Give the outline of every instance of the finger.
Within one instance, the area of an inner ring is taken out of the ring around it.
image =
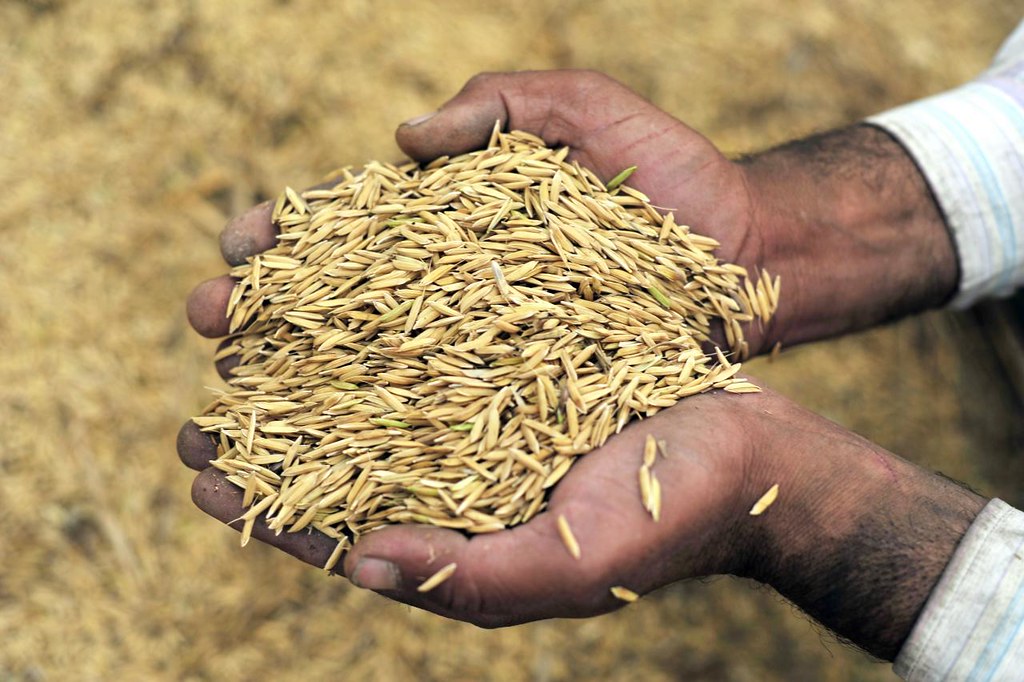
[[[721,505],[696,502],[710,490],[733,490],[736,467],[714,466],[715,444],[707,441],[706,419],[735,403],[736,395],[708,395],[691,398],[683,409],[673,408],[630,426],[600,448],[581,458],[556,488],[549,503],[549,511],[514,529],[467,538],[456,532],[426,527],[393,527],[370,533],[358,542],[346,560],[346,571],[355,584],[380,591],[391,598],[444,615],[486,626],[506,625],[550,617],[596,615],[622,606],[609,589],[618,585],[643,594],[688,575],[706,575],[728,569],[726,541],[707,537],[715,529],[727,528],[730,518],[744,518],[742,504],[728,497]],[[638,477],[648,435],[671,444],[669,455],[661,454],[650,469],[674,491],[663,500],[657,522],[645,507]],[[425,594],[417,590],[424,580],[452,562],[457,568],[448,580]],[[558,517],[564,517],[580,549],[579,559],[571,555],[558,529]]]
[[[178,432],[176,446],[179,457],[184,464],[190,468],[199,471],[207,468],[211,460],[216,458],[217,454],[216,442],[211,435],[202,431],[192,420],[187,420]]]
[[[237,530],[242,530],[243,522],[236,520],[246,512],[242,504],[243,491],[226,480],[224,473],[212,468],[207,468],[197,475],[192,486],[192,500],[201,510]],[[276,547],[297,558],[314,566],[323,568],[338,542],[315,530],[305,530],[295,533],[283,532],[279,534],[268,528],[262,519],[258,519],[253,528],[251,537]]]
[[[279,230],[272,224],[273,200],[258,204],[230,220],[222,231],[220,237],[220,247],[223,259],[231,266],[241,265],[253,256],[276,246]],[[335,182],[328,181],[313,186],[309,189],[322,189],[335,186]]]
[[[187,317],[192,327],[201,335],[210,338],[225,336],[229,331],[229,321],[227,317],[228,300],[235,285],[235,280],[225,275],[207,280],[196,286],[189,295],[186,305]]]
[[[414,159],[427,160],[446,154],[455,155],[484,147],[497,120],[505,128],[520,129],[541,136],[550,144],[563,144],[575,147],[582,146],[586,131],[607,124],[609,116],[616,115],[623,101],[631,99],[632,93],[608,78],[591,72],[567,70],[555,71],[480,74],[469,80],[459,93],[432,115],[413,120],[399,127],[396,135],[399,146]],[[587,93],[592,94],[596,90],[605,98],[612,95],[614,112],[594,112],[588,102],[581,101]]]
[[[276,242],[278,231],[271,221],[273,202],[268,201],[257,205],[230,220],[222,231],[220,237],[220,247],[223,258],[230,265],[239,265],[245,263],[247,259],[274,246]]]
[[[613,585],[625,585],[636,591],[646,591],[667,582],[657,561],[657,571],[636,562],[651,554],[644,547],[668,546],[660,535],[666,528],[658,528],[641,505],[635,472],[642,454],[644,435],[635,427],[617,437],[617,444],[596,450],[577,462],[552,495],[548,510],[523,525],[504,531],[467,538],[457,532],[435,528],[404,526],[382,529],[360,539],[346,559],[346,572],[357,585],[380,591],[391,598],[447,616],[489,627],[519,623],[550,617],[582,617],[606,612],[623,605],[609,593]],[[435,589],[423,594],[416,589],[428,578],[450,563],[456,563],[455,573]],[[579,548],[579,558],[573,555],[558,527],[562,516]]]
[[[240,356],[233,354],[215,360],[215,367],[221,378],[226,380],[232,376],[232,370],[240,364]],[[222,350],[233,343],[233,339],[224,339],[218,346],[218,356]]]
[[[605,558],[599,550],[575,559],[563,544],[556,527],[557,514],[550,512],[540,515],[527,524],[510,530],[468,538],[456,531],[426,526],[397,526],[382,529],[363,536],[346,558],[345,569],[355,585],[380,592],[393,599],[446,616],[488,627],[504,626],[557,615],[563,617],[582,617],[609,611],[620,606],[607,590],[595,586],[603,580]],[[454,563],[456,572],[434,589],[421,593],[417,588],[442,568]],[[562,514],[575,520],[581,529],[587,529],[582,510],[578,515],[563,509]],[[599,539],[585,530],[578,539],[582,544],[592,541],[597,548]]]
[[[642,157],[632,158],[632,149],[623,144],[608,144],[609,140],[628,140],[633,149],[668,130],[679,128],[683,125],[613,79],[592,71],[562,70],[558,71],[482,74],[471,79],[461,91],[432,115],[415,119],[399,127],[395,136],[399,146],[413,158],[422,161],[466,152],[484,147],[497,120],[507,129],[519,129],[538,135],[550,146],[567,145],[575,150],[580,161],[606,179],[628,166],[641,161]],[[603,155],[590,152],[603,148],[615,154]]]

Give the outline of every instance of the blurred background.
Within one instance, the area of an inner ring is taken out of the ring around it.
[[[1024,11],[1021,0],[835,0],[626,1],[404,2],[385,0],[140,1],[6,0],[0,4],[0,680],[126,679],[433,680],[891,680],[891,669],[835,642],[768,590],[727,578],[672,586],[610,616],[484,631],[395,605],[260,545],[239,549],[237,535],[194,509],[189,500],[190,474],[174,456],[175,432],[220,383],[210,365],[213,344],[190,333],[182,310],[193,284],[222,272],[215,235],[229,216],[289,185],[309,185],[338,165],[398,157],[391,133],[398,122],[435,108],[477,71],[585,67],[606,71],[700,130],[729,153],[741,153],[835,126],[966,81],[983,68]],[[752,362],[751,372],[789,396],[914,461],[969,482],[983,493],[1024,505],[1024,435],[1019,401],[978,314],[933,313],[858,336],[785,352],[776,362]]]

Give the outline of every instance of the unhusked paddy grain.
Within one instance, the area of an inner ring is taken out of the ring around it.
[[[614,586],[610,588],[611,594],[618,599],[625,602],[630,603],[637,601],[639,599],[639,595],[635,592],[623,586]]]
[[[323,568],[328,573],[332,572],[346,551],[351,547],[351,543],[347,537],[340,537],[334,549],[325,564]]]
[[[771,486],[755,503],[749,511],[749,515],[754,516],[761,515],[765,511],[776,501],[779,490],[779,484],[777,483]]]
[[[713,253],[718,244],[655,210],[643,194],[624,184],[605,186],[590,172],[525,132],[495,133],[486,149],[422,166],[371,163],[358,172],[341,169],[330,188],[298,192],[289,188],[277,199],[272,218],[280,232],[276,246],[231,271],[238,281],[229,301],[230,340],[219,357],[238,356],[229,384],[195,422],[219,438],[217,468],[246,493],[245,540],[258,516],[278,533],[315,529],[341,541],[392,523],[425,523],[472,533],[487,533],[523,523],[544,509],[548,491],[567,473],[576,458],[598,447],[633,420],[648,417],[688,396],[718,388],[742,393],[759,390],[737,375],[746,347],[742,325],[767,323],[778,304],[779,284],[762,271],[754,283],[741,266],[720,262]],[[645,444],[644,506],[656,520],[660,512],[660,484],[651,469],[659,447],[652,437]],[[719,320],[729,345],[708,354],[702,349]]]
[[[643,458],[643,465],[649,468],[654,466],[658,452],[658,443],[656,439],[651,433],[646,436]]]
[[[457,564],[453,562],[446,565],[425,580],[417,588],[417,592],[424,593],[431,591],[450,578],[454,574],[457,569]]]
[[[662,502],[660,481],[653,470],[650,473],[650,497],[648,510],[656,523],[660,520]]]
[[[557,519],[557,525],[558,531],[563,543],[570,554],[578,561],[581,557],[581,549],[577,540],[574,535],[568,522],[564,515],[560,514]]]

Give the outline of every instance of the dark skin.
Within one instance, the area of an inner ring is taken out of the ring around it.
[[[585,617],[621,607],[608,588],[620,584],[641,593],[687,578],[719,574],[747,576],[772,586],[834,632],[882,659],[894,658],[962,535],[986,501],[978,495],[909,463],[768,391],[757,395],[704,394],[631,426],[579,461],[553,492],[547,511],[519,528],[468,538],[454,531],[409,525],[386,528],[363,537],[343,560],[344,573],[356,584],[433,612],[490,627],[553,617]],[[607,179],[628,165],[639,166],[630,182],[678,219],[721,241],[720,258],[782,276],[783,296],[777,319],[767,328],[746,330],[754,352],[841,334],[941,304],[955,292],[958,274],[952,244],[926,183],[899,144],[879,130],[863,125],[736,161],[727,160],[707,139],[612,80],[588,71],[480,75],[428,120],[398,128],[397,143],[413,159],[426,160],[482,147],[495,121],[540,135],[551,145],[569,145],[574,158]],[[227,523],[241,515],[240,492],[206,464],[215,452],[213,443],[189,422],[179,437],[178,451],[184,463],[199,471],[192,496],[200,508]],[[267,204],[231,221],[221,237],[222,254],[233,264],[275,244]],[[188,316],[197,331],[212,338],[226,334],[225,304],[233,282],[224,276],[199,285],[188,300]],[[665,441],[669,455],[654,467],[664,491],[662,519],[655,524],[639,503],[636,474],[647,433]],[[276,536],[258,526],[253,535],[315,565],[323,565],[335,542],[315,532]],[[584,551],[578,562],[564,550],[554,522],[560,514],[567,518]],[[435,590],[420,595],[415,586],[449,562],[458,563],[457,573]],[[775,482],[780,486],[779,500],[760,517],[748,516],[751,505]],[[230,359],[218,368],[228,374]]]

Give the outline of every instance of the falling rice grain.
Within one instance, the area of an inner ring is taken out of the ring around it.
[[[651,469],[646,465],[642,465],[638,471],[638,480],[641,497],[641,501],[645,509],[651,511]]]
[[[656,522],[660,521],[662,500],[661,493],[661,487],[660,482],[655,473],[651,470],[650,475],[650,496],[648,509],[654,521]]]
[[[643,465],[647,467],[652,467],[655,463],[658,452],[658,442],[653,435],[649,434],[646,437],[643,458]]]
[[[331,554],[325,563],[323,570],[328,573],[332,572],[337,565],[346,550],[350,547],[350,543],[347,537],[342,537],[337,543]]]
[[[572,557],[578,561],[581,557],[581,550],[577,540],[574,535],[565,516],[560,514],[557,520],[558,531],[562,541],[568,551]]]
[[[752,516],[758,516],[765,512],[775,501],[778,495],[779,489],[779,484],[777,483],[771,486],[755,503],[748,513]]]
[[[616,598],[622,601],[629,603],[635,602],[639,599],[639,595],[635,592],[623,586],[614,586],[610,588],[611,594]]]
[[[457,564],[453,562],[448,564],[429,577],[417,587],[417,591],[421,593],[425,593],[434,589],[450,578],[455,572],[457,568]]]

